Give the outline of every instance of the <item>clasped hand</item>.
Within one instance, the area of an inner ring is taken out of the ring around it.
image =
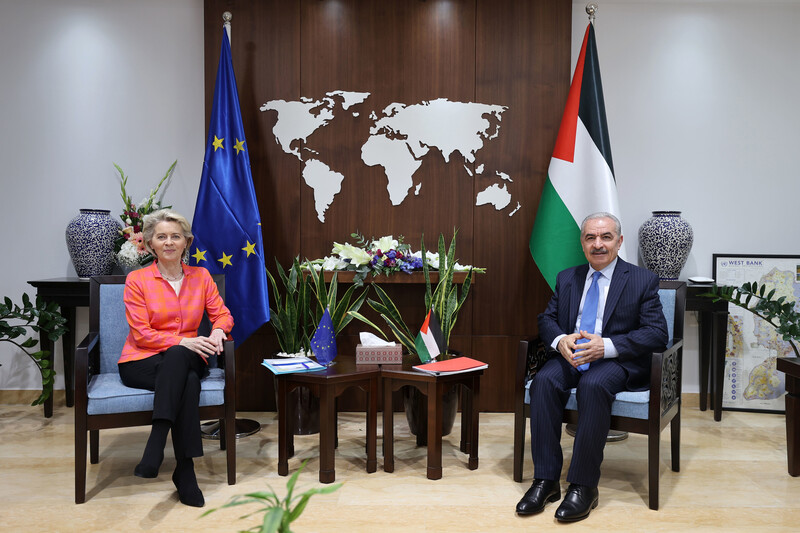
[[[595,361],[603,358],[604,354],[604,343],[601,336],[583,331],[567,335],[560,340],[557,347],[562,356],[575,368],[581,365]],[[589,342],[578,343],[579,339],[587,339]]]
[[[179,345],[184,346],[197,353],[207,362],[207,358],[212,355],[221,353],[223,349],[223,343],[226,337],[222,329],[214,329],[208,337],[200,336],[183,338]]]

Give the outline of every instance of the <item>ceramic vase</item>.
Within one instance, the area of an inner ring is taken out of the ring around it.
[[[66,228],[65,235],[67,247],[76,272],[79,277],[84,278],[100,275],[110,275],[115,267],[114,241],[119,236],[120,224],[111,217],[109,210],[93,209],[80,209],[80,214],[71,220]]]
[[[653,211],[652,216],[643,223],[638,232],[640,254],[647,269],[656,273],[661,280],[677,280],[681,271],[685,264],[693,244],[693,230],[689,223],[681,217],[681,211]]]

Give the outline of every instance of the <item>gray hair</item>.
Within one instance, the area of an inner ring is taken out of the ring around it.
[[[581,233],[583,235],[586,223],[590,220],[605,218],[609,218],[613,221],[615,225],[615,229],[617,236],[622,236],[621,224],[620,220],[614,215],[608,212],[595,212],[585,217],[580,227]]]
[[[154,236],[156,225],[161,222],[174,222],[179,224],[181,228],[183,236],[186,238],[187,242],[186,250],[188,251],[193,241],[193,235],[191,231],[191,227],[186,218],[176,212],[166,209],[161,209],[147,215],[143,219],[143,238],[145,246],[149,252],[155,255],[154,251],[150,245],[150,242]]]

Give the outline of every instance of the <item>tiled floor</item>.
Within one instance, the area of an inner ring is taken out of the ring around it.
[[[345,483],[336,493],[314,496],[300,519],[293,523],[293,532],[401,531],[406,532],[499,532],[525,530],[626,531],[736,531],[759,532],[800,530],[800,479],[787,475],[785,426],[782,414],[724,412],[722,422],[714,422],[711,412],[700,412],[690,397],[683,408],[681,473],[669,470],[669,430],[662,433],[661,492],[659,512],[647,508],[646,439],[633,434],[624,442],[607,445],[600,489],[600,504],[586,521],[561,526],[552,518],[556,505],[551,505],[540,515],[522,518],[515,515],[514,506],[528,486],[533,469],[526,449],[525,483],[517,484],[511,480],[513,414],[480,414],[480,469],[468,471],[465,455],[458,451],[459,422],[443,444],[443,478],[435,482],[425,479],[425,448],[417,448],[402,414],[395,415],[395,473],[385,474],[379,448],[378,473],[365,473],[363,414],[341,414],[336,465],[337,480]],[[74,462],[72,410],[57,404],[53,419],[44,419],[40,408],[18,405],[0,405],[0,531],[158,531],[242,531],[256,524],[258,519],[236,520],[251,509],[247,506],[222,510],[200,519],[203,510],[219,506],[234,495],[260,490],[269,484],[284,495],[286,479],[277,475],[277,421],[274,413],[240,413],[240,417],[258,419],[264,428],[258,433],[239,441],[237,485],[227,486],[224,456],[215,442],[207,441],[205,457],[196,462],[197,475],[207,503],[205,509],[188,508],[179,503],[169,475],[174,465],[169,444],[160,477],[149,481],[132,476],[149,430],[145,428],[101,431],[100,464],[89,466],[86,504],[74,505]],[[317,435],[295,438],[296,455],[289,463],[291,473],[308,457],[308,469],[300,474],[299,489],[317,486]],[[572,439],[564,434],[565,456],[568,461]]]

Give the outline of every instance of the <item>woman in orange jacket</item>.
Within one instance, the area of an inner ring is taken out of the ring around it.
[[[143,242],[156,259],[150,266],[131,272],[126,279],[124,298],[130,330],[119,361],[120,376],[126,386],[154,391],[154,402],[152,428],[141,460],[134,470],[136,477],[155,478],[163,459],[167,435],[171,428],[173,447],[177,464],[172,476],[181,503],[202,508],[204,499],[194,474],[193,458],[203,456],[199,414],[200,380],[208,373],[207,358],[222,351],[223,343],[233,326],[233,318],[219,294],[215,283],[205,268],[187,266],[183,261],[193,240],[190,225],[184,217],[165,208],[144,217]],[[205,311],[213,325],[211,334],[206,337],[196,334]]]

